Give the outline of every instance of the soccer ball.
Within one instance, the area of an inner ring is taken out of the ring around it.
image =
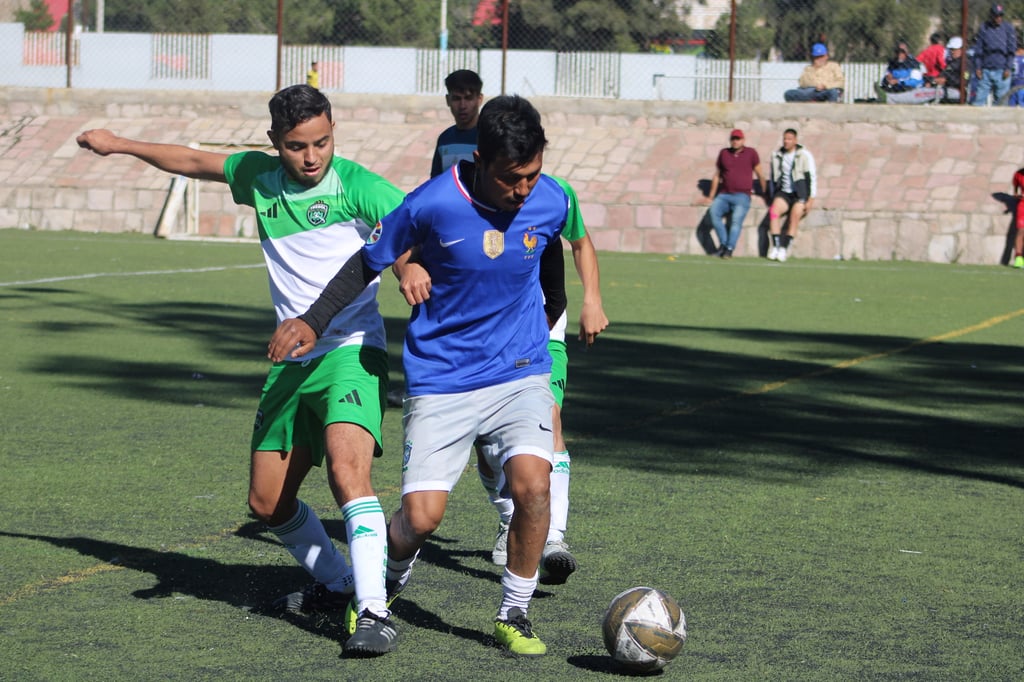
[[[668,594],[653,588],[640,586],[632,588],[619,594],[612,600],[603,618],[603,637],[606,648],[616,662],[629,669],[644,672],[653,671],[664,667],[678,655],[686,638],[686,623],[685,616],[677,602]]]

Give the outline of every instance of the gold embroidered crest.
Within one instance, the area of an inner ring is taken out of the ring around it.
[[[486,230],[483,236],[483,246],[484,252],[489,258],[494,259],[501,255],[504,251],[504,233],[497,230]]]

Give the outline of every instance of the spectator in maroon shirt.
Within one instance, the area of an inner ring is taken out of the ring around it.
[[[761,168],[759,155],[756,150],[745,146],[744,132],[738,128],[730,132],[730,146],[721,150],[716,161],[716,169],[711,182],[710,192],[704,201],[711,203],[710,214],[719,242],[718,257],[731,259],[741,233],[743,220],[749,211],[753,186],[753,176],[757,175],[761,195],[766,193],[766,182]],[[727,227],[724,220],[727,212],[730,216]]]

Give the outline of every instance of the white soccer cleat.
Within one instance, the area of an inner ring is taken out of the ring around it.
[[[767,257],[768,259],[773,261],[778,260],[779,252],[779,247],[773,245],[769,250]]]
[[[777,260],[780,262],[786,262],[788,255],[788,249],[785,247],[779,247],[777,255]]]

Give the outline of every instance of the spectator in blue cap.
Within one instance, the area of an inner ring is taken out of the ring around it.
[[[839,102],[845,87],[845,77],[839,64],[829,61],[828,47],[823,43],[815,43],[811,49],[812,62],[804,70],[799,80],[799,88],[788,90],[784,93],[784,97],[787,102]]]
[[[990,93],[996,105],[1008,92],[1011,84],[1017,41],[1016,32],[1012,24],[1004,21],[1005,10],[1001,4],[994,4],[991,9],[989,19],[979,28],[974,48],[973,61],[977,83],[977,89],[973,105],[987,107]]]

